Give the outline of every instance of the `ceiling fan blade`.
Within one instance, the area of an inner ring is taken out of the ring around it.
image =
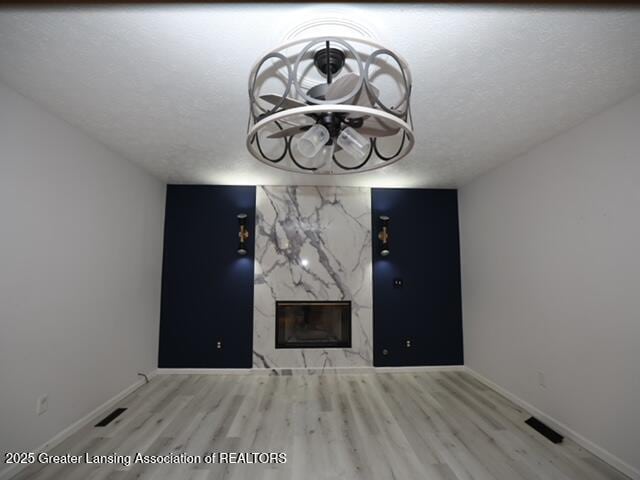
[[[368,89],[371,93],[371,95],[377,98],[379,97],[379,89],[372,84],[370,82],[368,85]]]
[[[386,121],[378,117],[365,117],[362,126],[358,130],[366,129],[379,130],[387,130],[397,132],[400,128],[394,123],[390,121]]]
[[[381,128],[362,127],[355,130],[362,135],[366,136],[375,137],[381,137],[392,136],[399,132],[401,128],[389,129]]]
[[[274,133],[266,137],[274,139],[286,137],[294,135],[306,131],[313,125],[305,126],[300,125],[300,126],[291,127]]]
[[[379,95],[379,90],[374,86],[370,84],[370,90],[362,89],[356,99],[356,105],[368,107],[373,107],[374,103],[373,99],[377,98]]]
[[[360,76],[354,73],[348,73],[336,79],[328,86],[325,98],[327,101],[336,100],[349,94],[353,90],[360,80]]]
[[[291,98],[287,96],[281,106],[286,109],[299,107],[303,107],[307,106],[307,104]],[[273,105],[278,105],[282,99],[282,96],[275,94],[266,94],[260,96],[261,99]]]
[[[371,98],[376,98],[379,94],[379,90],[375,86],[371,85],[371,93],[365,88],[362,89],[356,97],[354,104],[355,105],[373,108],[374,104]],[[364,120],[368,118],[368,116],[357,113],[350,113],[346,116],[351,119],[356,118],[361,118]]]

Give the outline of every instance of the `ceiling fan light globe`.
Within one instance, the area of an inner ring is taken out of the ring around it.
[[[309,158],[315,157],[330,138],[330,133],[324,126],[317,124],[308,130],[299,138],[297,146],[299,151],[304,157]]]
[[[358,160],[363,160],[367,155],[369,151],[369,140],[361,135],[352,127],[347,127],[338,135],[337,143],[344,151],[352,157]]]
[[[334,153],[335,147],[335,143],[331,143],[330,145],[324,145],[314,159],[314,166],[316,169],[320,169],[326,166],[331,160]]]

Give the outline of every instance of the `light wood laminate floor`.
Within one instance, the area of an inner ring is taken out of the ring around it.
[[[160,375],[119,403],[129,409],[110,425],[100,428],[87,426],[54,449],[51,453],[134,454],[138,452],[151,454],[186,453],[202,456],[209,452],[287,452],[287,464],[259,465],[234,464],[198,465],[133,465],[128,469],[111,465],[32,465],[17,475],[14,480],[45,479],[82,480],[179,479],[323,479],[544,480],[594,480],[627,478],[571,441],[555,446],[523,423],[529,414],[465,372],[443,372],[304,375]]]

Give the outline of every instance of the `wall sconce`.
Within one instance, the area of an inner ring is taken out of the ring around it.
[[[378,218],[381,220],[381,229],[378,235],[379,243],[380,255],[385,256],[389,255],[390,251],[389,246],[389,223],[390,217],[383,215]]]
[[[239,242],[237,252],[240,255],[247,255],[246,243],[249,236],[249,233],[246,226],[247,220],[247,214],[242,213],[237,215],[239,227],[239,234],[238,232]]]

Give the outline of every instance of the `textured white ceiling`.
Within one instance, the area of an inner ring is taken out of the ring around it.
[[[128,158],[170,183],[255,184],[332,184],[365,186],[456,187],[640,90],[640,10],[437,5],[246,5],[126,6],[55,9],[0,10],[0,79]],[[247,153],[244,142],[248,111],[246,84],[249,69],[262,52],[280,43],[291,29],[304,20],[335,15],[349,16],[367,27],[379,41],[399,51],[411,65],[414,78],[413,111],[417,141],[414,150],[396,165],[374,172],[335,177],[290,174],[260,164]]]

